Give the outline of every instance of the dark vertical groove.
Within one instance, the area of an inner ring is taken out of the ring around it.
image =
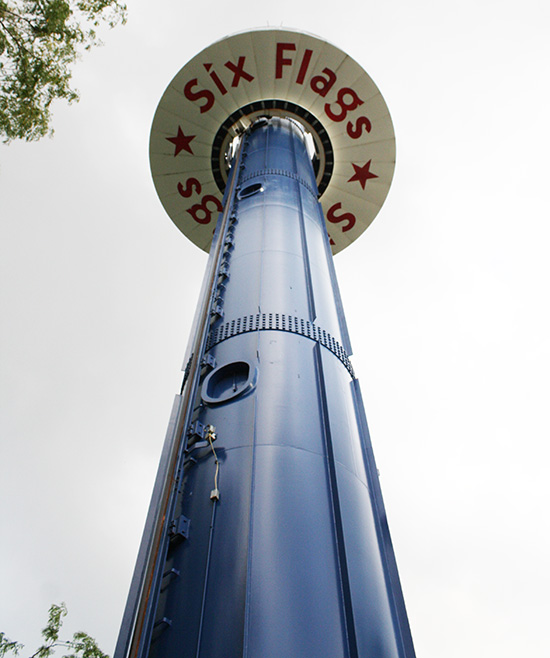
[[[319,399],[322,417],[325,442],[331,501],[332,503],[336,540],[337,553],[342,592],[349,658],[359,658],[356,635],[350,584],[344,538],[342,517],[341,513],[333,448],[329,420],[328,406],[324,380],[324,375],[320,347],[317,343],[314,348],[315,362],[318,383]]]
[[[250,486],[249,521],[248,531],[247,556],[246,590],[245,599],[244,623],[243,634],[243,649],[242,654],[243,658],[247,658],[248,653],[250,610],[251,584],[252,543],[253,538],[254,522],[255,481],[256,469],[257,418],[257,402],[254,398],[254,422],[252,452],[252,460]],[[259,331],[258,333],[257,351],[259,351]]]
[[[196,658],[200,657],[200,651],[204,618],[207,592],[210,563],[211,559],[213,538],[215,517],[216,513],[217,501],[213,500],[213,505],[211,519],[209,539],[204,581],[199,627],[197,634],[197,641]]]
[[[330,245],[327,231],[325,231],[324,241],[327,261],[332,287],[334,297],[338,313],[338,320],[343,344],[345,349],[349,355],[353,354],[346,321],[339,287],[337,279],[332,251]],[[323,223],[326,225],[321,204],[318,204],[318,211],[322,218]]]
[[[308,299],[309,319],[313,322],[316,318],[316,311],[315,306],[309,254],[306,237],[304,215],[301,186],[299,182],[295,182],[295,186],[299,205],[298,209],[299,213],[300,229],[300,233],[303,253],[303,257],[307,294]],[[295,147],[295,137],[291,134],[291,144],[294,161],[295,174],[298,175],[297,157]]]
[[[247,549],[247,567],[245,591],[245,602],[244,617],[242,633],[242,654],[243,658],[248,656],[250,609],[250,602],[251,592],[250,590],[251,580],[252,545],[254,522],[255,476],[256,470],[256,449],[257,427],[257,413],[256,398],[254,398],[254,419],[252,443],[252,458],[250,484],[250,493],[248,514],[249,516]],[[265,147],[264,168],[267,168],[268,154],[267,145],[268,135],[268,131],[265,131]],[[262,242],[263,244],[265,225],[265,204],[262,204]],[[242,152],[242,157],[248,156],[247,147],[249,146],[248,137],[247,140],[243,145]],[[259,325],[255,330],[257,336],[256,351],[259,360]],[[262,279],[262,269],[260,268],[259,302],[261,301]],[[258,318],[261,311],[259,304],[258,306]],[[239,185],[241,182],[242,174],[239,175]]]

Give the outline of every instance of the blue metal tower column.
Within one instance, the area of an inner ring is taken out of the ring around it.
[[[163,527],[162,543],[154,558],[152,585],[142,608],[139,648],[133,652],[117,651],[116,658],[131,655],[154,658],[218,658],[249,657],[412,658],[414,653],[358,387],[348,356],[350,351],[325,223],[303,129],[291,119],[273,117],[258,120],[244,134],[235,195],[226,195],[226,225],[211,249],[220,251],[212,281],[210,315],[201,343],[204,347],[196,389],[189,394],[189,408],[179,415],[189,420],[183,428],[185,446],[178,459]]]
[[[318,658],[414,658],[414,651],[358,384],[349,361],[350,347],[331,257],[362,234],[375,218],[390,188],[395,162],[395,135],[387,106],[374,82],[350,56],[316,37],[289,30],[249,31],[220,40],[193,57],[174,77],[161,98],[151,129],[150,158],[154,183],[164,207],[178,228],[193,242],[210,253],[192,336],[182,391],[175,402],[114,658]],[[306,144],[315,152],[313,167]]]

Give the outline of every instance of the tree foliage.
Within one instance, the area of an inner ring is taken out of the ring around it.
[[[77,91],[71,87],[71,67],[82,51],[99,44],[96,30],[102,24],[112,27],[126,20],[126,6],[115,0],[0,0],[0,132],[8,142],[13,139],[36,140],[48,134],[52,134],[50,105],[54,99],[64,99],[70,103],[79,99]]]
[[[48,623],[41,632],[44,642],[29,658],[48,658],[53,655],[58,647],[70,652],[64,654],[63,658],[110,658],[100,650],[95,640],[84,632],[77,632],[73,634],[72,640],[59,640],[64,618],[67,614],[66,604],[62,603],[60,605],[52,604],[48,614]],[[23,648],[22,644],[12,641],[0,632],[0,658],[9,654],[18,655]]]

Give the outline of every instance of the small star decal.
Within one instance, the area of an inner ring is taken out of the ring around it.
[[[194,154],[191,148],[190,143],[196,136],[195,135],[189,136],[184,135],[182,129],[178,125],[178,132],[176,137],[165,138],[175,145],[174,157],[178,155],[183,149],[194,156]]]
[[[356,181],[360,182],[362,189],[365,189],[366,182],[368,179],[377,178],[378,176],[370,171],[370,168],[372,160],[369,160],[365,165],[361,166],[351,163],[356,173],[347,181],[350,182]]]

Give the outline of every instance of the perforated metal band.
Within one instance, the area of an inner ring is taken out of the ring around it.
[[[340,343],[327,332],[309,321],[290,315],[275,313],[260,313],[244,316],[221,325],[210,332],[207,341],[206,350],[210,349],[217,344],[233,336],[245,333],[263,330],[272,330],[285,331],[301,335],[317,342],[333,353],[344,365],[354,380],[355,378],[354,371],[347,353]]]

